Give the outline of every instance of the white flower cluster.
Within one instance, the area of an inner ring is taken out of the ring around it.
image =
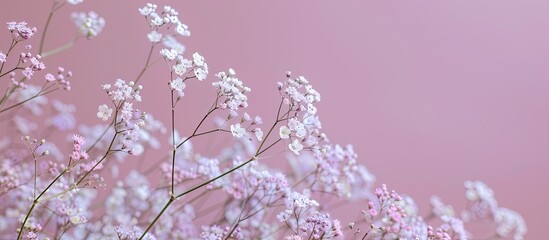
[[[286,209],[278,214],[277,215],[277,220],[281,222],[288,221],[289,217],[296,211],[302,212],[306,212],[310,208],[315,208],[321,205],[315,200],[314,200],[309,197],[310,193],[306,189],[302,194],[298,192],[290,190],[288,191],[284,200],[285,202]]]
[[[481,181],[465,181],[466,193],[466,198],[470,203],[469,209],[462,212],[462,219],[467,222],[471,219],[482,219],[491,218],[497,225],[496,231],[499,236],[504,238],[512,236],[514,240],[522,240],[527,231],[526,225],[522,216],[518,213],[507,208],[499,207],[494,195],[494,191]]]
[[[172,72],[178,76],[169,82],[170,89],[176,91],[180,97],[184,95],[184,90],[186,87],[185,81],[190,78],[194,77],[201,81],[206,79],[208,72],[208,68],[207,64],[202,56],[198,53],[193,53],[193,60],[186,59],[182,56],[177,53],[174,49],[162,49],[160,52],[162,56],[164,56],[168,61],[176,60],[176,61],[172,68]],[[188,74],[191,72],[194,73],[194,76]]]
[[[97,117],[102,120],[104,121],[108,120],[111,116],[113,111],[113,109],[108,107],[106,104],[103,104],[98,107]]]
[[[309,83],[303,76],[292,79],[288,71],[287,76],[288,78],[285,83],[279,82],[278,87],[279,90],[284,97],[284,102],[289,106],[289,111],[294,117],[289,119],[287,125],[280,127],[279,134],[281,139],[291,139],[288,149],[297,155],[303,150],[305,146],[315,149],[319,144],[320,141],[327,141],[326,136],[320,132],[321,127],[321,123],[316,115],[317,109],[314,104],[320,101],[320,95]]]
[[[141,235],[142,235],[144,231],[139,227],[138,226],[134,226],[131,228],[127,227],[123,225],[121,225],[114,228],[116,232],[118,239],[123,240],[128,240],[139,239]],[[148,240],[155,240],[157,239],[153,234],[149,233],[147,233],[143,239]]]
[[[230,125],[230,131],[234,137],[241,138],[249,135],[246,133],[250,132],[254,134],[258,141],[262,141],[263,140],[263,136],[264,134],[261,128],[257,127],[251,130],[247,130],[254,126],[258,125],[262,123],[262,121],[261,117],[257,116],[252,120],[249,114],[244,112],[243,116],[238,123]],[[230,110],[227,119],[227,121],[238,116],[237,112],[233,110]],[[245,123],[249,123],[248,127],[244,127],[243,124]]]
[[[133,81],[128,83],[121,79],[117,79],[114,85],[115,89],[114,90],[110,89],[113,87],[109,84],[105,84],[101,86],[107,93],[115,105],[118,104],[115,102],[123,102],[122,109],[123,114],[121,115],[127,119],[131,118],[134,113],[130,111],[132,107],[131,103],[128,101],[134,100],[140,102],[142,99],[140,95],[141,85],[134,89],[134,85],[135,85]],[[108,120],[112,116],[113,109],[109,108],[106,104],[103,104],[98,107],[97,117],[104,121]]]
[[[464,211],[462,214],[465,221],[467,221],[472,218],[475,219],[484,219],[494,215],[497,210],[498,206],[497,201],[494,196],[494,191],[490,188],[484,183],[480,181],[466,181],[464,184],[466,190],[465,194],[468,201],[472,203],[469,211]]]
[[[147,34],[149,41],[153,43],[163,42],[166,47],[175,51],[179,54],[183,54],[185,47],[177,41],[176,36],[190,36],[190,32],[187,25],[183,23],[179,20],[179,13],[173,8],[169,6],[164,6],[162,13],[157,13],[157,4],[148,3],[143,7],[138,9],[141,15],[145,17],[150,23],[150,27],[151,31]],[[175,29],[175,32],[170,32],[171,29]]]
[[[103,91],[104,89],[113,101],[121,101],[134,100],[140,103],[142,99],[140,95],[140,91],[144,88],[140,85],[134,89],[135,84],[132,80],[128,83],[121,79],[117,79],[114,85],[115,89],[111,90],[112,86],[110,84],[106,84],[102,85]]]
[[[141,15],[145,16],[146,18],[150,19],[150,26],[153,28],[157,28],[162,26],[166,24],[171,24],[175,25],[175,32],[183,36],[190,36],[190,31],[188,30],[188,26],[180,21],[178,16],[179,14],[175,9],[170,6],[164,6],[163,10],[160,14],[156,12],[157,6],[156,4],[148,3],[142,8],[138,9]]]
[[[512,236],[514,240],[523,240],[527,230],[526,224],[524,220],[520,214],[512,210],[505,208],[499,208],[495,215],[494,221],[496,222],[497,226],[496,232],[499,236],[504,238]]]
[[[443,202],[441,198],[437,196],[431,196],[430,200],[430,204],[432,208],[432,211],[436,216],[441,217],[445,216],[449,217],[453,217],[455,215],[455,211],[451,205],[447,205]]]
[[[79,29],[81,33],[89,39],[97,36],[103,29],[105,25],[105,19],[93,11],[87,13],[83,12],[74,12],[71,16],[75,24]]]
[[[221,80],[211,83],[216,88],[220,95],[224,97],[224,98],[220,106],[223,109],[230,109],[236,111],[240,108],[246,108],[248,105],[246,93],[252,92],[250,88],[245,86],[242,81],[235,77],[236,73],[233,69],[229,69],[228,73],[224,72],[220,72],[215,75]]]
[[[140,155],[144,150],[143,145],[138,144],[140,137],[144,135],[142,129],[146,124],[147,114],[134,108],[133,101],[142,102],[140,91],[144,88],[140,85],[136,86],[132,80],[128,83],[121,79],[117,79],[114,85],[114,87],[109,84],[102,85],[103,90],[105,90],[114,105],[118,118],[114,120],[121,122],[117,122],[119,128],[125,128],[121,133],[120,143],[122,151],[132,155]],[[106,104],[103,104],[98,107],[97,117],[104,121],[108,120],[112,115],[113,109],[109,108]]]

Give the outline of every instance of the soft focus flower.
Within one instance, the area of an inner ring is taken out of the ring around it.
[[[205,62],[203,56],[202,57],[199,53],[195,53],[191,56],[193,56],[193,60],[196,65],[199,66],[203,66]]]
[[[160,54],[169,60],[173,60],[178,56],[178,52],[176,50],[172,49],[161,49]]]
[[[258,140],[258,141],[262,141],[263,133],[261,129],[259,128],[254,129],[253,131],[255,135]]]
[[[12,32],[12,36],[15,40],[16,39],[20,37],[23,39],[28,39],[35,35],[36,30],[37,31],[36,27],[31,27],[33,28],[27,27],[27,22],[8,22],[7,25],[8,31]]]
[[[75,5],[79,4],[83,2],[83,0],[67,0],[68,3],[74,5]]]
[[[97,117],[102,120],[104,121],[109,120],[107,119],[111,117],[113,111],[114,110],[110,108],[105,104],[103,104],[98,107]]]
[[[230,126],[232,135],[239,138],[245,135],[246,133],[246,129],[244,128],[239,124],[235,124]]]
[[[162,41],[161,40],[163,35],[162,34],[157,32],[157,31],[154,30],[152,31],[151,32],[147,34],[147,36],[149,40],[150,41],[154,43]]]
[[[177,33],[183,36],[190,36],[190,31],[188,30],[188,26],[185,24],[180,23],[180,24],[177,25],[176,30]]]
[[[289,149],[297,155],[299,155],[299,153],[302,149],[303,151],[303,146],[298,139],[294,139],[289,145]]]
[[[105,19],[101,17],[96,13],[91,11],[87,13],[81,12],[74,12],[71,16],[73,21],[83,35],[90,39],[97,36],[101,32],[105,25]]]
[[[157,6],[156,4],[148,3],[142,8],[140,8],[138,9],[141,15],[145,16],[149,16],[152,13],[156,11]]]

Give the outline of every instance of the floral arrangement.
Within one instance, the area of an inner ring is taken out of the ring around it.
[[[189,27],[180,21],[179,12],[169,6],[160,7],[150,3],[136,11],[147,21],[150,30],[143,42],[151,47],[144,65],[136,79],[117,79],[111,84],[98,85],[97,92],[104,92],[104,104],[98,106],[96,126],[77,125],[74,115],[75,106],[50,98],[58,90],[70,91],[73,73],[60,67],[52,71],[45,65],[46,57],[66,51],[81,37],[91,39],[99,36],[106,21],[95,12],[73,13],[71,17],[81,34],[66,45],[50,50],[44,50],[44,42],[51,18],[60,8],[82,3],[82,0],[55,0],[43,30],[31,27],[25,22],[7,22],[7,29],[11,34],[9,48],[0,50],[0,77],[6,89],[0,101],[0,118],[4,127],[0,142],[0,239],[348,239],[480,239],[507,238],[519,240],[526,234],[525,222],[517,212],[499,206],[491,189],[480,181],[465,182],[465,197],[468,204],[459,212],[436,196],[432,196],[430,215],[421,216],[412,198],[400,194],[384,185],[377,185],[375,177],[358,160],[352,146],[332,144],[323,132],[315,104],[322,98],[305,77],[286,72],[273,88],[280,96],[275,121],[263,122],[262,117],[247,114],[249,88],[239,79],[232,68],[212,76],[204,57],[197,53],[187,54],[179,39],[190,36]],[[165,125],[146,112],[138,109],[145,80],[142,76],[156,60],[163,60],[168,67],[170,75],[165,92],[171,95],[171,121]],[[192,132],[180,134],[175,112],[184,104],[188,80],[211,84],[215,91],[214,100]],[[148,149],[156,149],[164,144],[170,146],[170,151],[145,170],[133,169],[123,176],[119,171],[119,166],[133,156],[140,156]],[[215,137],[221,135],[230,135],[234,141],[216,150],[201,154],[194,151],[192,141],[207,136]],[[355,221],[343,223],[336,218],[336,208],[349,203],[362,210]],[[276,170],[269,166],[269,160],[282,156],[288,160],[289,168]],[[475,236],[465,228],[475,223],[488,228],[486,236]],[[26,44],[27,40],[41,35],[38,49]],[[216,204],[204,204],[209,196],[223,201]],[[282,154],[272,155],[273,149],[284,149]],[[164,134],[169,134],[169,141],[163,142]]]

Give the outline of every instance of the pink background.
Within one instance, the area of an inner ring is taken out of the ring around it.
[[[197,50],[205,57],[213,73],[233,67],[241,79],[252,88],[249,112],[261,114],[266,121],[272,120],[276,106],[276,81],[282,80],[284,71],[292,70],[294,74],[306,76],[323,96],[319,111],[324,128],[334,143],[354,144],[362,162],[377,176],[378,181],[413,197],[424,211],[428,208],[428,196],[436,194],[459,209],[464,205],[463,181],[481,179],[494,189],[500,205],[519,211],[527,221],[530,239],[541,239],[549,211],[545,197],[549,196],[547,175],[549,152],[549,2],[540,0],[520,1],[332,1],[328,2],[262,1],[216,1],[170,2],[181,14],[180,19],[191,27],[192,37],[183,39],[188,55]],[[92,41],[81,41],[66,53],[51,57],[45,62],[52,69],[60,64],[75,72],[71,94],[57,93],[60,97],[77,105],[79,120],[85,123],[98,123],[95,115],[98,105],[107,101],[98,84],[112,82],[117,78],[134,79],[142,66],[148,50],[147,26],[137,10],[145,1],[85,1],[83,5],[65,7],[55,16],[46,49],[60,46],[74,36],[76,30],[69,18],[70,12],[94,10],[107,19],[107,25],[102,34]],[[145,104],[140,107],[151,112],[168,124],[169,100],[166,84],[169,79],[164,63],[159,62],[143,79]],[[42,30],[51,1],[27,1],[4,1],[0,10],[1,21],[26,21]],[[195,123],[207,109],[213,96],[210,83],[190,83],[179,117],[185,123]],[[9,45],[7,31],[2,29],[0,47],[3,51]],[[179,128],[188,131],[190,125]]]

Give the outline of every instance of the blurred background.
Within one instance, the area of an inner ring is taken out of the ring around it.
[[[428,199],[434,193],[459,210],[465,205],[463,181],[468,180],[482,180],[494,189],[500,206],[513,209],[523,214],[529,229],[528,239],[541,239],[549,209],[545,204],[549,195],[549,107],[549,2],[540,0],[520,1],[481,1],[274,1],[270,2],[260,1],[158,1],[157,5],[170,4],[180,12],[180,19],[190,26],[191,37],[182,39],[187,48],[186,57],[197,51],[204,56],[210,68],[209,81],[188,83],[185,99],[179,106],[178,129],[187,134],[208,109],[215,94],[211,85],[214,73],[234,68],[239,78],[252,88],[248,111],[251,115],[260,114],[266,123],[274,119],[278,102],[276,82],[284,80],[284,71],[289,70],[295,75],[304,75],[322,95],[322,101],[318,106],[324,129],[333,143],[353,144],[361,162],[376,175],[378,182],[414,198],[423,212],[429,210]],[[107,25],[99,36],[92,40],[81,39],[67,52],[47,58],[46,63],[50,70],[60,65],[73,72],[72,91],[68,93],[57,92],[55,96],[76,105],[79,122],[90,124],[99,123],[96,117],[97,105],[108,102],[99,85],[112,82],[117,78],[132,80],[137,76],[143,65],[149,49],[147,24],[137,11],[146,1],[86,1],[82,5],[66,6],[55,15],[45,45],[46,50],[63,45],[74,37],[77,30],[70,19],[70,12],[93,10],[106,19]],[[142,79],[144,102],[139,107],[169,124],[169,75],[165,63],[158,61]],[[52,1],[3,1],[0,10],[1,21],[26,21],[41,32]],[[0,30],[0,50],[5,51],[9,44],[8,30]]]

